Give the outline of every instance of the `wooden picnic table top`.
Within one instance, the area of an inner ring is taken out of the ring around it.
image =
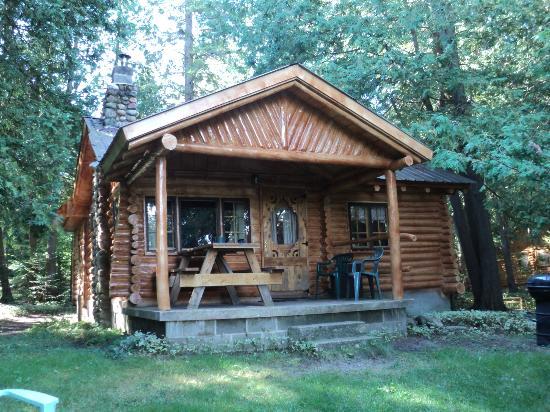
[[[210,250],[225,252],[234,252],[252,250],[259,248],[259,244],[255,243],[210,243],[212,244],[203,245],[191,248],[186,248],[182,249],[179,253],[181,255],[192,255],[200,252],[204,252]]]

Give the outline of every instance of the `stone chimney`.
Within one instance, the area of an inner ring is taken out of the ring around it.
[[[118,57],[112,72],[112,82],[107,88],[103,109],[104,126],[121,127],[136,120],[137,112],[137,87],[133,82],[133,69],[129,64],[130,55],[120,53]]]

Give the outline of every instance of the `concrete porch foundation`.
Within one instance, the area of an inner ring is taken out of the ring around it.
[[[183,343],[204,343],[216,345],[233,345],[243,341],[255,340],[264,343],[287,340],[289,326],[309,325],[355,321],[365,322],[364,332],[368,334],[385,331],[406,335],[406,307],[411,300],[365,300],[357,302],[342,300],[297,300],[294,301],[275,302],[274,306],[247,305],[231,306],[207,306],[197,309],[175,308],[169,311],[161,311],[156,307],[126,307],[123,313],[128,316],[128,322],[131,334],[135,331],[153,332],[172,341]]]

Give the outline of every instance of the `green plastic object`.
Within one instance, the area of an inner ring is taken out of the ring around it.
[[[29,390],[21,389],[7,389],[3,390],[0,390],[0,397],[4,396],[19,400],[32,405],[38,407],[41,412],[55,412],[59,399],[53,396],[39,392]]]
[[[367,276],[371,295],[371,298],[374,299],[375,295],[374,291],[375,287],[379,298],[377,299],[381,299],[381,293],[379,275],[379,264],[384,252],[383,247],[374,247],[374,256],[360,260],[354,260],[352,263],[352,269],[348,276],[353,276],[354,294],[355,302],[359,301],[359,293],[361,285],[361,276]],[[371,269],[367,270],[368,265],[372,265]],[[346,283],[347,288],[350,283]]]
[[[335,291],[336,299],[340,299],[341,294],[340,289],[341,279],[345,279],[354,255],[348,253],[335,255],[331,260],[324,262],[317,262],[316,288],[315,295],[316,300],[318,296],[319,279],[320,277],[329,276],[334,279]]]

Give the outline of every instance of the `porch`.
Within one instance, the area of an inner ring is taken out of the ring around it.
[[[323,338],[322,333],[328,333],[329,338],[323,340],[330,344],[331,331],[338,331],[337,336],[331,337],[351,343],[360,342],[370,338],[378,332],[385,331],[400,334],[406,334],[406,307],[412,301],[408,299],[396,300],[385,299],[379,300],[363,300],[355,302],[349,300],[309,299],[275,301],[273,306],[264,306],[260,303],[256,304],[242,304],[237,306],[217,305],[205,305],[198,309],[188,309],[184,306],[175,306],[170,311],[161,310],[156,306],[143,307],[129,306],[122,311],[128,318],[130,332],[141,330],[152,331],[172,341],[184,343],[203,343],[215,345],[234,345],[240,342],[254,341],[259,345],[284,344],[289,337],[298,339]]]

